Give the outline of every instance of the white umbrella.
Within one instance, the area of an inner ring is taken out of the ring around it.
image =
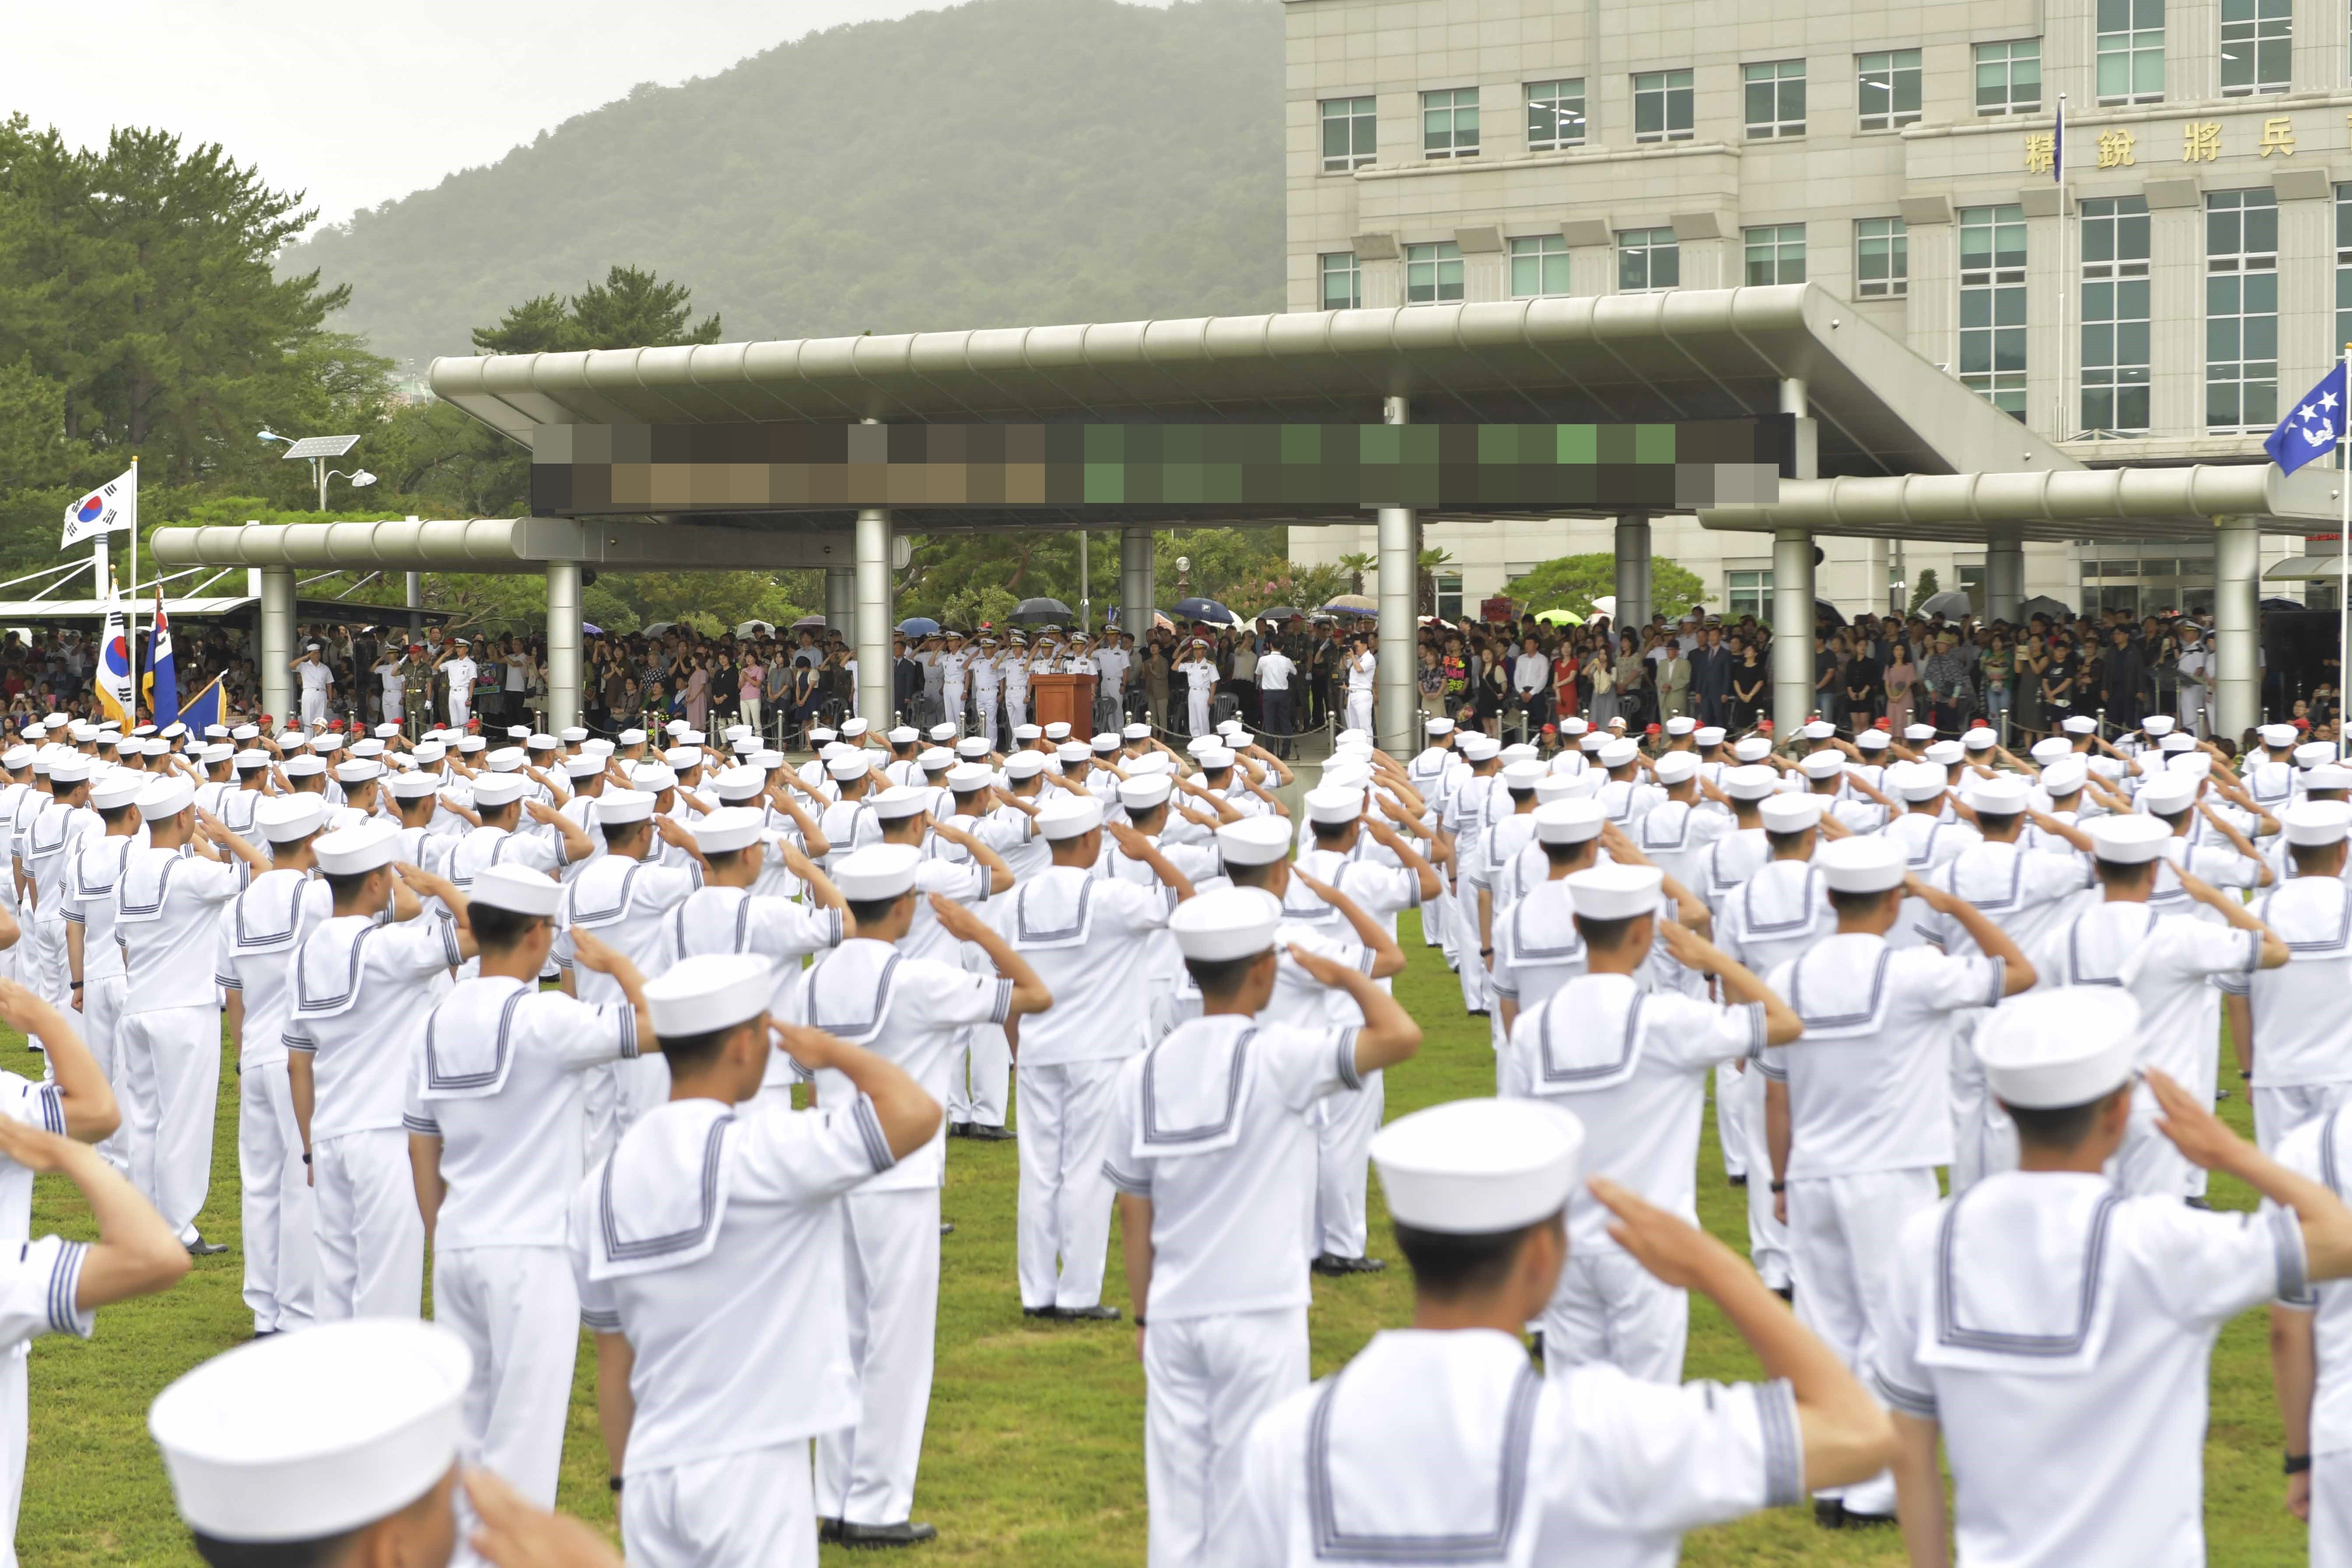
[[[1591,604],[1591,615],[1607,617],[1613,623],[1616,617],[1616,599],[1613,595],[1596,597]]]
[[[772,623],[754,618],[738,625],[734,629],[734,637],[746,637],[773,634],[776,629]]]

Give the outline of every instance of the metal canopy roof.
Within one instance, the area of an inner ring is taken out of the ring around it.
[[[1798,527],[1826,535],[1979,541],[1996,530],[2025,540],[2063,541],[2098,537],[2210,537],[2217,517],[2252,517],[2268,531],[2303,534],[2339,515],[2339,472],[2313,466],[2289,475],[2267,463],[2168,468],[2127,468],[2036,473],[1997,473],[1784,480],[1773,504],[1702,508],[1697,519],[1711,530],[1766,531]]]
[[[1375,420],[1384,396],[1409,397],[1416,423],[1648,421],[1754,416],[1780,412],[1782,379],[1801,377],[1819,431],[1820,472],[1859,475],[2071,469],[2080,466],[1818,287],[1811,284],[1369,310],[436,360],[429,374],[435,394],[528,446],[538,426],[772,422]],[[1360,521],[1356,513],[1296,521]],[[1067,524],[1058,511],[1036,525]]]

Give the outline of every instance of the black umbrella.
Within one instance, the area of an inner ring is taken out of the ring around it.
[[[1234,624],[1240,619],[1233,611],[1217,601],[1201,597],[1188,597],[1178,601],[1173,609],[1178,617],[1204,623]]]
[[[1832,626],[1841,626],[1847,625],[1847,618],[1832,605],[1826,601],[1816,600],[1817,615],[1826,618]]]
[[[1277,605],[1259,611],[1251,619],[1257,621],[1284,621],[1300,617],[1301,612],[1295,607],[1287,605]]]
[[[1022,600],[1010,614],[1008,620],[1019,622],[1068,622],[1076,619],[1076,614],[1066,603],[1052,597],[1034,597]]]

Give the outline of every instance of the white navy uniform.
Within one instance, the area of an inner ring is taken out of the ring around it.
[[[1672,1568],[1683,1531],[1802,1500],[1803,1456],[1794,1395],[1788,1383],[1666,1386],[1639,1383],[1611,1365],[1587,1364],[1549,1380],[1532,1367],[1517,1336],[1486,1330],[1381,1331],[1341,1372],[1284,1401],[1256,1425],[1240,1468],[1242,1493],[1225,1537],[1225,1560],[1259,1568],[1312,1568],[1416,1563],[1521,1568],[1569,1563],[1612,1568]]]
[[[1350,655],[1345,658],[1346,688],[1345,717],[1347,727],[1369,733],[1372,731],[1374,721],[1374,682],[1377,662],[1375,654],[1368,651],[1360,655]]]
[[[1465,1009],[1474,1014],[1491,1010],[1492,988],[1485,957],[1479,953],[1476,884],[1467,868],[1482,863],[1483,837],[1486,829],[1487,796],[1500,786],[1498,773],[1472,773],[1461,778],[1448,795],[1442,826],[1454,836],[1456,872],[1452,906],[1455,933],[1454,952]]]
[[[289,1049],[310,1053],[315,1092],[310,1130],[319,1271],[313,1317],[321,1322],[362,1316],[420,1316],[425,1239],[403,1122],[407,1089],[428,1016],[450,984],[448,973],[462,961],[455,925],[444,916],[430,915],[381,927],[371,915],[329,918],[304,939],[294,963],[293,1003],[284,1037]]]
[[[1053,865],[991,910],[992,924],[1034,970],[1054,999],[1053,1007],[1024,1019],[1017,1072],[1022,1115],[1017,1254],[1020,1293],[1024,1308],[1086,1309],[1100,1304],[1114,1194],[1104,1173],[1112,1095],[1123,1064],[1150,1043],[1151,1010],[1135,1004],[1146,993],[1149,962],[1176,900],[1172,889],[1095,876],[1089,868]]]
[[[859,1381],[845,1262],[845,1193],[892,1168],[889,1146],[870,1098],[837,1092],[835,1104],[805,1116],[774,1105],[743,1111],[703,1098],[663,1102],[636,1121],[572,1194],[568,1231],[583,1321],[593,1331],[625,1337],[635,1358],[629,1387],[635,1406],[623,1472],[627,1487],[622,1530],[627,1560],[645,1568],[700,1568],[722,1563],[815,1568],[816,1530],[805,1444],[858,1419]]]
[[[247,887],[248,868],[240,860],[215,861],[150,846],[128,855],[114,886],[115,924],[126,975],[118,1045],[134,1108],[152,1108],[155,1121],[134,1131],[132,1178],[170,1224],[185,1237],[203,1206],[210,1184],[220,1069],[219,1006],[212,979],[218,910]]]
[[[2301,1295],[2305,1280],[2302,1230],[2291,1214],[2200,1214],[2165,1195],[2126,1196],[2096,1173],[2011,1172],[1990,1175],[1966,1194],[1912,1216],[1894,1241],[1885,1323],[1869,1370],[1879,1394],[1899,1412],[1939,1424],[1954,1479],[1958,1562],[2047,1568],[2107,1562],[2161,1568],[2198,1568],[2205,1561],[2202,1477],[2210,1352],[2223,1322],[2268,1298]]]
[[[285,1033],[291,1005],[291,965],[302,940],[332,914],[332,892],[324,879],[302,871],[274,869],[257,877],[215,917],[215,983],[239,994],[243,1004],[238,1065],[238,1164],[241,1195],[241,1241],[245,1258],[244,1295],[257,1333],[306,1327],[313,1321],[318,1258],[313,1199],[291,1096]]]
[[[682,869],[607,854],[590,862],[565,888],[557,915],[553,957],[560,969],[572,972],[576,994],[586,1003],[625,1005],[625,996],[611,976],[574,967],[572,930],[583,928],[625,956],[649,980],[666,969],[665,921],[672,909],[701,885],[699,863],[690,861]],[[586,1085],[588,1159],[598,1160],[631,1121],[668,1099],[669,1079],[667,1063],[651,1053],[593,1070]]]
[[[84,835],[73,855],[67,880],[66,921],[83,927],[83,985],[78,1026],[81,1037],[117,1096],[122,1114],[118,1131],[99,1145],[100,1151],[126,1176],[135,1166],[152,1173],[152,1154],[133,1157],[141,1127],[152,1131],[160,1114],[152,1101],[131,1110],[132,1088],[120,1044],[125,972],[114,919],[114,889],[126,858],[146,841],[143,829],[127,836]],[[155,1085],[143,1075],[138,1089],[151,1095]]]
[[[1179,947],[1172,935],[1163,929],[1148,939],[1143,980],[1150,997],[1146,1037],[1153,1041],[1164,1035],[1171,1025],[1172,996],[1188,978]],[[1223,877],[1222,859],[1213,845],[1170,843],[1164,836],[1152,841],[1155,848],[1200,891],[1203,884]],[[1129,858],[1115,842],[1107,841],[1092,871],[1096,877],[1124,881],[1150,889],[1165,889],[1150,865]]]
[[[1767,1076],[1788,1083],[1791,1142],[1784,1177],[1797,1314],[1851,1369],[1864,1376],[1885,1331],[1885,1258],[1906,1222],[1940,1199],[1934,1167],[1950,1163],[1952,1137],[1949,1078],[1957,1015],[1972,1006],[1996,1006],[2005,990],[2006,966],[2000,959],[1948,956],[1923,946],[1899,949],[1875,934],[1850,932],[1831,937],[1765,977],[1804,1022],[1804,1038],[1792,1046],[1768,1047],[1759,1058]],[[1881,1516],[1895,1512],[1892,1477],[1884,1474],[1841,1491],[1848,1510]]]
[[[1927,812],[1906,811],[1888,824],[1882,836],[1903,848],[1911,873],[1925,879],[1945,864],[1983,843],[1982,836],[1971,826],[1956,820],[1943,820]],[[1906,896],[1902,901],[1900,912],[1885,938],[1890,947],[1904,948],[1920,944],[1927,940],[1922,928],[1932,917],[1925,900]]]
[[[16,1568],[15,1542],[27,1449],[29,1340],[43,1331],[70,1332],[87,1339],[91,1331],[90,1315],[69,1311],[86,1247],[50,1237],[31,1240],[34,1172],[11,1161],[0,1159],[0,1568]],[[0,1116],[61,1136],[68,1134],[63,1102],[56,1084],[8,1075],[0,1079]]]
[[[299,687],[299,712],[302,725],[307,730],[317,730],[326,720],[330,688],[334,684],[332,670],[323,661],[306,658],[296,665],[295,669]]]
[[[945,1168],[945,1121],[926,1145],[850,1192],[845,1203],[850,1356],[859,1392],[857,1418],[819,1436],[817,1493],[821,1516],[854,1523],[889,1524],[909,1520],[931,1381],[938,1300],[940,1193]],[[1013,983],[992,973],[975,974],[950,963],[907,955],[890,943],[853,937],[814,965],[798,997],[799,1020],[885,1056],[911,1074],[935,1100],[945,1100],[949,1070],[963,1030],[971,1025],[1004,1022],[1010,1015]],[[846,1077],[820,1071],[815,1097],[819,1108],[845,1110],[856,1093]]]
[[[1588,954],[1581,934],[1574,925],[1574,896],[1563,879],[1556,879],[1529,885],[1524,895],[1497,915],[1494,923],[1496,954],[1493,981],[1496,996],[1512,1001],[1521,1013],[1542,1003],[1570,980],[1585,973]]]
[[[2352,887],[2338,877],[2296,876],[2259,895],[2250,910],[2288,945],[2290,961],[2281,968],[2225,974],[2216,982],[2222,991],[2249,996],[2253,1024],[2252,1098],[2257,1142],[2266,1152],[2274,1150],[2284,1134],[2352,1097],[2352,1016],[2343,1005],[2352,991]]]
[[[2308,1284],[2301,1292],[2282,1292],[2276,1305],[2312,1313],[2315,1383],[2309,1414],[2308,1451],[2311,1457],[2308,1550],[2311,1568],[2352,1568],[2352,1283],[2330,1280]],[[2272,1155],[2284,1166],[2327,1186],[2341,1199],[2352,1184],[2352,1128],[2336,1107],[2282,1135]]]
[[[776,1017],[791,1016],[804,976],[803,959],[836,947],[846,934],[842,909],[819,908],[735,888],[705,886],[689,894],[671,909],[666,921],[666,966],[688,956],[749,952],[768,959],[774,976],[769,1012]],[[791,1087],[801,1079],[789,1055],[777,1050],[769,1054],[760,1093],[762,1103],[774,1097],[789,1107]]]
[[[23,982],[61,1012],[69,1007],[69,983],[64,941],[67,875],[79,837],[87,831],[103,832],[103,823],[92,810],[61,804],[52,796],[28,796],[37,802],[34,812],[20,824],[16,854],[35,890],[34,914],[23,945],[30,949],[32,973],[19,973]]]
[[[1242,1488],[1245,1437],[1257,1416],[1307,1381],[1309,1280],[1300,1258],[1314,1249],[1308,1220],[1314,1172],[1313,1108],[1326,1097],[1360,1089],[1355,1028],[1301,1028],[1225,1015],[1192,1019],[1120,1069],[1111,1100],[1104,1173],[1120,1192],[1151,1199],[1153,1262],[1142,1351],[1147,1387],[1145,1449],[1150,1568],[1256,1559],[1232,1552],[1228,1514]]]
[[[1181,668],[1187,684],[1189,734],[1197,737],[1211,732],[1211,703],[1219,677],[1216,664],[1206,657],[1204,652],[1196,652],[1196,656],[1183,664]]]
[[[1013,1061],[1010,1039],[1003,1026],[982,1025],[969,1030],[959,1059],[951,1069],[945,1111],[951,1129],[971,1125],[1002,1129],[1011,1102]],[[1019,884],[1050,863],[1050,846],[1034,831],[1034,821],[1016,810],[1005,807],[979,817],[952,816],[951,793],[940,816],[999,854]],[[963,868],[962,879],[934,882],[919,877],[919,894],[936,890],[966,904],[988,899],[993,876],[979,868],[967,849],[935,835],[926,835],[921,849],[927,865],[933,861]],[[946,942],[926,902],[919,900],[916,926],[925,934],[922,943],[902,942],[903,949],[971,965],[986,963],[975,951],[959,951]]]
[[[567,1247],[567,1206],[583,1177],[583,1073],[639,1052],[635,1010],[628,1002],[597,1006],[505,976],[464,980],[447,992],[426,1021],[403,1112],[408,1133],[440,1139],[438,1170],[446,1189],[434,1227],[434,1321],[457,1331],[472,1352],[472,1374],[462,1410],[471,1454],[541,1509],[553,1507],[579,1337],[579,1298]]]
[[[447,680],[446,707],[448,723],[452,728],[463,730],[470,719],[474,683],[479,669],[472,658],[461,655],[442,665],[440,671]]]

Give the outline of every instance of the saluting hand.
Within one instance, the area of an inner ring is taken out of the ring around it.
[[[2144,1068],[2142,1078],[2152,1091],[2162,1112],[2157,1125],[2187,1159],[2202,1169],[2218,1169],[2248,1145],[2196,1098],[2158,1068]]]
[[[927,896],[934,914],[950,934],[961,941],[975,941],[987,929],[980,918],[965,906],[936,892]]]
[[[575,957],[580,966],[594,973],[613,975],[623,956],[616,950],[584,928],[575,927],[571,931]]]
[[[465,1490],[481,1523],[470,1540],[475,1549],[497,1568],[622,1568],[622,1559],[590,1527],[576,1519],[540,1510],[489,1470],[469,1466],[464,1473]]]
[[[1738,1258],[1719,1240],[1602,1176],[1590,1177],[1587,1188],[1617,1217],[1608,1227],[1610,1236],[1655,1278],[1669,1287],[1705,1290],[1725,1268],[1743,1268]]]
[[[1295,942],[1286,945],[1292,959],[1313,979],[1326,987],[1339,988],[1344,986],[1348,975],[1360,973],[1349,965],[1313,952]]]

